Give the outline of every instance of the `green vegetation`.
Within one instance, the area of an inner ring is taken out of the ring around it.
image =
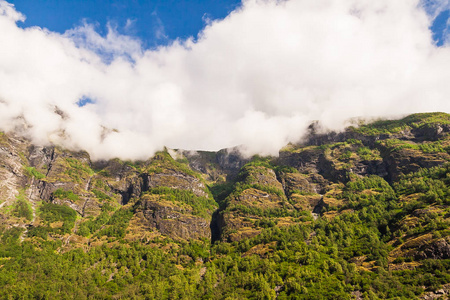
[[[88,173],[86,174],[92,175],[95,173],[86,163],[82,163],[80,160],[72,158],[66,158],[66,162],[68,163],[70,167],[81,172]]]
[[[252,184],[238,182],[235,186],[234,192],[238,195],[242,193],[244,191],[248,189],[254,188],[267,193],[277,195],[281,197],[284,197],[284,191],[276,187],[259,184],[256,183]]]
[[[99,190],[95,189],[93,189],[92,192],[98,199],[103,200],[111,200],[111,197]]]
[[[73,158],[66,158],[65,160],[66,164],[67,162],[68,168],[66,168],[65,173],[66,174],[76,182],[79,183],[83,182],[83,178],[92,176],[96,173],[90,168],[90,166],[85,163],[80,161],[80,160]]]
[[[189,165],[189,162],[187,158],[183,157],[184,158],[180,158],[176,159],[176,162],[187,165]]]
[[[118,209],[111,217],[107,223],[105,228],[99,231],[96,235],[98,237],[104,236],[111,237],[122,238],[125,236],[127,228],[129,224],[130,219],[132,218],[133,214],[132,210],[128,209]]]
[[[279,187],[267,183],[261,184],[259,178],[261,177],[265,177],[273,179],[275,183],[277,178],[274,178],[272,174],[268,173],[274,169],[268,161],[257,160],[249,163],[242,167],[238,175],[234,188],[233,194],[237,196],[247,189],[254,188],[268,193],[277,195],[280,197],[284,198],[284,191]]]
[[[226,213],[231,213],[236,216],[237,215],[246,216],[251,215],[249,216],[266,217],[264,218],[271,217],[275,218],[291,216],[292,217],[299,217],[303,214],[296,210],[288,209],[287,205],[284,207],[268,208],[264,208],[244,205],[238,204],[229,204],[226,209],[221,212]]]
[[[34,167],[25,167],[25,169],[27,173],[27,175],[31,177],[35,177],[36,179],[40,180],[45,178],[45,175],[36,170]]]
[[[179,202],[187,204],[192,208],[192,214],[197,215],[209,219],[211,214],[217,207],[217,205],[213,198],[196,196],[192,191],[188,190],[184,190],[165,187],[159,187],[150,189],[148,193],[158,195],[162,195],[162,199],[171,201],[175,203]]]
[[[425,153],[436,153],[445,152],[447,151],[442,145],[441,141],[429,142],[420,143],[418,144],[413,142],[395,139],[391,139],[387,140],[378,142],[388,148],[392,151],[398,151],[402,149],[408,149],[419,150]]]
[[[223,203],[223,202],[230,193],[233,192],[234,188],[234,182],[220,182],[209,186],[209,189],[214,198],[221,207]]]
[[[16,256],[20,250],[21,246],[19,242],[20,237],[23,233],[24,229],[20,227],[13,227],[7,228],[3,226],[0,226],[0,265],[3,265],[3,261],[10,259],[11,256]]]
[[[397,121],[380,121],[352,129],[344,134],[359,139],[336,139],[336,143],[305,147],[290,145],[284,150],[287,157],[276,158],[256,156],[237,173],[225,174],[214,161],[215,153],[204,153],[205,170],[217,167],[218,177],[212,180],[204,197],[194,189],[204,182],[201,174],[190,169],[186,159],[176,161],[165,150],[146,162],[125,162],[117,160],[95,175],[85,160],[57,156],[62,181],[46,178],[38,184],[49,183],[59,187],[49,198],[71,200],[70,206],[85,208],[90,216],[80,216],[70,207],[43,201],[36,211],[36,218],[32,223],[33,213],[23,188],[14,203],[7,197],[0,218],[0,299],[315,299],[417,299],[427,293],[445,289],[450,280],[448,248],[450,241],[450,164],[448,160],[450,117],[443,113],[413,115]],[[172,230],[190,231],[211,226],[211,240],[208,231],[197,239],[183,239]],[[136,196],[136,200],[121,207],[116,196],[120,193]],[[93,176],[84,195],[89,202],[79,201],[80,182],[86,185],[88,176]],[[39,179],[40,173],[34,168],[26,167],[28,175]],[[412,132],[419,132],[418,138],[412,138]],[[151,188],[160,179],[161,186]],[[402,131],[408,132],[407,138],[401,136]],[[154,201],[151,205],[144,205],[145,201]],[[225,182],[226,175],[233,179]],[[203,217],[193,219],[192,214]]]
[[[82,236],[86,237],[96,232],[97,231],[110,220],[110,212],[114,210],[114,208],[112,207],[107,203],[102,206],[100,215],[95,218],[91,218],[84,222],[80,224],[77,233],[78,234]]]
[[[370,124],[364,125],[357,128],[353,127],[351,128],[353,131],[367,135],[372,135],[391,134],[398,133],[404,130],[416,128],[425,128],[431,126],[434,124],[450,124],[450,115],[445,113],[422,113],[411,115],[399,120],[381,120],[374,122]]]
[[[18,217],[19,218],[24,218],[29,221],[31,221],[33,217],[32,209],[25,196],[25,192],[22,190],[20,190],[18,195],[16,196],[16,200],[13,206],[12,212],[14,216]]]
[[[74,192],[70,190],[66,191],[61,188],[59,188],[53,192],[53,196],[56,198],[61,199],[67,199],[73,202],[74,202],[79,200],[79,196],[73,193]]]
[[[189,168],[189,166],[183,163],[177,161],[172,158],[170,154],[166,151],[160,151],[155,154],[151,161],[150,165],[145,168],[145,171],[149,173],[162,173],[168,169],[179,172],[201,179],[200,175]]]
[[[448,163],[441,167],[435,167],[427,169],[422,169],[421,171],[405,175],[396,183],[394,185],[395,188],[400,195],[407,195],[419,193],[421,197],[415,202],[419,203],[430,204],[436,203],[442,205],[442,204],[449,205],[450,203],[450,163]]]
[[[172,299],[177,298],[224,299],[228,297],[274,299],[277,293],[280,299],[314,299],[319,295],[325,299],[349,299],[351,291],[359,291],[364,298],[387,299],[395,297],[413,299],[423,292],[422,285],[436,289],[450,280],[447,271],[450,267],[450,260],[426,260],[423,265],[412,270],[394,271],[384,271],[382,258],[375,272],[363,269],[345,259],[352,250],[361,255],[368,247],[341,250],[340,229],[343,234],[351,232],[343,221],[334,221],[330,226],[320,223],[314,227],[307,225],[296,225],[285,228],[278,228],[269,223],[266,230],[256,237],[235,243],[218,243],[212,246],[202,241],[177,244],[175,248],[166,247],[174,242],[155,241],[153,245],[134,243],[92,247],[88,252],[77,249],[58,255],[55,250],[62,246],[60,241],[41,242],[39,250],[27,241],[19,245],[9,242],[18,238],[18,232],[3,232],[1,241],[9,241],[0,245],[0,263],[3,267],[0,276],[3,294],[13,297],[38,298],[47,297],[52,298],[76,296],[81,297],[104,298],[106,294],[141,299]],[[367,245],[381,251],[379,255],[383,257],[383,247],[378,247],[378,238],[363,231],[353,237],[362,245]],[[254,246],[262,245],[266,250],[263,259],[258,253],[248,254]],[[307,243],[314,229],[318,235],[327,237],[329,241],[314,237]],[[21,277],[17,277],[17,264],[26,263],[26,268],[20,269]],[[40,284],[29,286],[25,280],[31,280]],[[326,233],[336,232],[332,237]],[[2,261],[3,256],[10,258]],[[205,262],[199,265],[199,259]]]
[[[381,160],[381,158],[378,151],[378,154],[377,151],[363,146],[364,147],[359,147],[356,151],[356,152],[362,160]]]
[[[102,192],[101,191],[97,189],[99,189],[109,192],[111,190],[109,186],[100,178],[97,178],[93,179],[93,185],[96,189],[92,190],[93,193],[95,193],[94,190]],[[103,170],[98,173],[101,173],[105,170]],[[103,176],[107,176],[109,175],[105,175]],[[102,196],[101,198],[103,198]]]
[[[132,161],[126,160],[128,161],[124,161],[124,164],[133,168],[137,170],[141,170],[142,168],[145,164],[145,162],[141,161],[137,160],[139,161]]]
[[[277,187],[265,184],[259,184],[256,177],[258,172],[259,174],[264,176],[268,175],[269,170],[273,170],[277,176],[283,173],[298,173],[298,170],[290,166],[280,165],[274,165],[270,157],[266,158],[255,155],[249,163],[242,167],[236,179],[231,182],[219,182],[210,186],[209,189],[215,199],[221,206],[225,204],[225,199],[233,193],[233,196],[237,196],[247,189],[253,188],[268,193],[277,195],[283,198],[284,196],[284,191]]]
[[[74,210],[66,206],[58,205],[51,203],[44,203],[40,208],[40,216],[41,220],[48,224],[55,222],[61,221],[65,221],[74,222],[76,218],[76,214]]]
[[[39,217],[42,221],[42,225],[30,228],[27,233],[29,237],[39,237],[45,240],[47,239],[48,233],[62,234],[66,234],[71,233],[71,231],[74,226],[77,216],[76,212],[72,209],[66,206],[58,205],[51,203],[44,203],[40,208],[40,212]]]

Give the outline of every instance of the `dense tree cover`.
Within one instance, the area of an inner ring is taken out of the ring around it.
[[[26,234],[30,237],[36,236],[46,240],[49,233],[64,234],[71,233],[72,228],[74,227],[75,221],[77,217],[76,212],[72,209],[66,206],[57,205],[52,203],[44,203],[40,208],[40,212],[39,216],[41,221],[41,225],[37,226],[31,226]],[[59,221],[63,225],[55,227],[52,227],[51,223],[58,223]]]
[[[205,299],[274,299],[277,294],[279,299],[349,299],[351,292],[357,290],[368,299],[385,299],[397,297],[410,300],[423,292],[421,286],[436,288],[450,280],[448,272],[450,260],[425,260],[422,266],[413,270],[389,271],[380,260],[375,271],[365,270],[348,261],[349,251],[362,251],[374,255],[374,259],[383,258],[385,245],[369,231],[354,225],[347,225],[351,217],[344,217],[329,224],[319,223],[315,225],[297,225],[286,228],[275,227],[266,230],[256,238],[233,243],[220,242],[212,246],[206,241],[177,243],[167,240],[145,244],[137,243],[115,244],[91,247],[87,252],[79,249],[60,254],[55,252],[61,245],[60,241],[40,241],[38,248],[34,242],[17,243],[19,232],[14,228],[2,233],[0,284],[3,298],[40,299],[71,299],[76,295],[77,299],[98,298],[113,298],[182,299],[200,298]],[[259,244],[267,248],[255,254],[250,250]],[[349,250],[356,243],[360,249]]]
[[[101,212],[97,217],[93,218],[92,217],[80,224],[77,233],[78,234],[82,236],[86,237],[93,233],[97,231],[110,220],[110,211],[111,211],[115,210],[107,203],[102,206],[101,211]]]
[[[418,172],[413,173],[403,176],[394,186],[400,195],[405,195],[417,193],[421,193],[420,202],[429,203],[437,202],[439,204],[450,204],[450,164],[447,164],[442,167],[435,167],[427,169],[423,169]]]
[[[428,290],[438,289],[440,285],[450,281],[450,259],[422,259],[416,268],[395,271],[389,269],[389,253],[396,247],[389,242],[403,229],[395,226],[406,212],[417,208],[409,203],[401,204],[397,199],[407,194],[422,193],[426,196],[429,191],[436,193],[436,198],[420,197],[416,200],[424,208],[440,199],[444,202],[448,200],[448,182],[449,166],[438,167],[405,176],[393,188],[383,179],[377,176],[354,178],[343,187],[340,196],[347,203],[338,209],[342,213],[332,219],[322,218],[279,228],[269,217],[259,221],[264,229],[261,234],[253,238],[231,243],[218,241],[211,246],[209,240],[191,241],[174,241],[167,238],[161,238],[146,242],[132,242],[125,239],[128,224],[133,214],[131,209],[120,209],[112,213],[113,208],[106,203],[99,217],[80,223],[77,234],[99,238],[106,236],[110,238],[109,243],[58,253],[62,248],[62,241],[57,239],[50,240],[30,229],[28,235],[35,238],[19,243],[22,228],[1,229],[0,264],[1,299],[71,299],[76,295],[76,299],[131,299],[275,299],[350,299],[352,292],[358,292],[364,299],[412,299],[424,292],[423,286]],[[50,224],[63,221],[63,225],[58,229],[61,234],[70,232],[76,219],[74,211],[67,207],[46,203],[40,209],[40,217],[46,232],[57,232]],[[167,193],[164,189],[154,193]],[[366,263],[358,263],[359,258]]]

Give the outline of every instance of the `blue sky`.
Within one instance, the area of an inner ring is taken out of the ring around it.
[[[430,29],[433,31],[433,38],[438,46],[442,46],[444,41],[444,35],[446,31],[448,19],[449,19],[449,10],[445,10],[440,13],[435,19]]]
[[[52,31],[63,33],[67,30],[81,24],[83,20],[96,25],[96,30],[103,35],[106,31],[106,25],[109,21],[120,33],[139,37],[147,48],[162,44],[166,44],[170,41],[179,38],[184,39],[190,36],[196,37],[197,33],[205,26],[205,19],[221,19],[225,17],[233,10],[240,5],[240,0],[127,0],[88,0],[73,0],[69,1],[53,0],[15,0],[10,2],[15,5],[16,9],[26,16],[26,21],[19,25],[23,27],[37,26],[46,28]]]
[[[108,21],[119,33],[139,37],[145,48],[151,48],[158,45],[164,45],[177,38],[185,39],[190,36],[196,37],[198,33],[205,25],[205,19],[222,19],[241,4],[239,0],[108,0],[73,0],[69,1],[53,0],[15,0],[10,3],[13,3],[18,11],[22,12],[28,19],[20,27],[40,26],[56,32],[63,33],[67,30],[79,25],[84,21],[95,25],[98,33],[106,34],[106,25]],[[438,46],[443,45],[443,38],[449,17],[449,10],[445,10],[438,15],[430,28],[433,32],[433,37]],[[434,2],[430,0],[425,2]]]

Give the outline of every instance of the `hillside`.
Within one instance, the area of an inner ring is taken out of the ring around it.
[[[16,135],[1,133],[0,142],[0,299],[318,299],[448,299],[450,290],[450,115],[445,113],[414,114],[399,120],[384,120],[347,128],[344,132],[318,134],[314,123],[301,144],[290,144],[280,150],[279,157],[243,158],[237,149],[226,149],[216,152],[163,150],[145,161],[92,161],[87,152],[74,152],[54,146],[39,147]]]

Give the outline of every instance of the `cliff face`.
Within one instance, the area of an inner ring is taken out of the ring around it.
[[[330,243],[348,236],[340,251],[341,258],[354,264],[358,269],[373,272],[381,265],[392,271],[413,270],[428,260],[445,260],[450,258],[449,209],[450,116],[445,113],[413,115],[397,121],[384,121],[348,128],[342,133],[317,134],[314,125],[302,144],[290,144],[280,150],[280,157],[262,157],[244,158],[236,148],[216,152],[162,151],[145,161],[132,162],[115,159],[107,161],[91,161],[87,152],[73,152],[53,146],[39,147],[32,145],[28,140],[9,134],[0,134],[0,233],[16,228],[21,230],[20,241],[62,240],[59,252],[105,244],[116,241],[150,243],[155,240],[186,242],[198,241],[229,242],[239,243],[256,239],[262,235],[299,226],[314,228],[304,239],[305,245]],[[277,245],[260,243],[243,254],[269,257]],[[377,261],[372,251],[360,245],[380,245],[376,253],[383,253],[383,260]],[[359,234],[353,241],[349,236]]]
[[[195,214],[190,206],[167,200],[160,195],[146,195],[141,197],[136,206],[135,212],[143,225],[148,227],[174,239],[184,239],[184,240],[205,238],[210,239],[211,237],[210,224],[210,218],[205,218]]]
[[[115,159],[110,161],[91,162],[88,154],[84,152],[73,152],[54,147],[35,147],[25,140],[2,134],[1,160],[3,164],[0,173],[2,179],[1,198],[0,206],[4,208],[0,212],[5,226],[36,227],[41,226],[41,219],[38,213],[41,203],[49,203],[70,207],[81,217],[77,222],[77,226],[91,219],[96,220],[102,213],[102,207],[106,206],[115,209],[122,207],[132,207],[133,211],[142,218],[142,222],[165,235],[175,239],[204,238],[211,238],[210,225],[211,216],[217,205],[209,193],[204,180],[200,175],[194,172],[186,165],[176,162],[166,153],[160,153],[147,161],[136,164]],[[16,217],[8,211],[14,210],[19,198],[24,200],[26,213],[31,212],[33,218]],[[78,234],[74,225],[73,233]],[[58,226],[57,222],[51,226]]]
[[[19,195],[24,194],[35,217],[38,204],[43,201],[70,207],[82,218],[94,218],[100,215],[104,204],[117,208],[121,206],[131,206],[147,225],[170,237],[188,239],[192,238],[211,237],[210,224],[213,213],[217,210],[212,226],[217,229],[216,238],[234,240],[257,235],[266,224],[290,224],[300,219],[308,220],[307,212],[312,213],[314,218],[330,207],[341,207],[342,201],[336,199],[336,194],[342,189],[341,185],[357,178],[373,175],[386,179],[391,184],[398,181],[403,175],[444,164],[450,160],[448,151],[450,126],[446,122],[448,115],[442,114],[409,116],[399,121],[382,121],[358,127],[351,127],[340,133],[316,134],[317,124],[310,127],[310,132],[301,145],[289,145],[282,149],[278,158],[267,158],[251,163],[240,154],[237,148],[212,152],[176,151],[179,161],[175,160],[165,151],[146,161],[133,163],[114,160],[92,162],[87,153],[69,151],[55,147],[35,147],[25,139],[5,134],[0,135],[1,185],[0,194],[4,223],[8,223],[7,207],[13,207]],[[208,186],[228,185],[228,191],[222,194],[222,199],[213,199]],[[216,200],[222,203],[219,211]],[[31,225],[38,221],[33,217]]]
[[[48,264],[50,255],[56,261],[67,260],[65,266],[87,275],[102,288],[96,294],[100,299],[105,291],[120,298],[134,293],[155,299],[161,293],[151,290],[156,286],[164,290],[164,285],[146,283],[168,279],[166,298],[187,297],[182,293],[195,291],[180,283],[190,281],[201,286],[200,293],[207,298],[220,298],[228,288],[228,297],[247,298],[264,290],[260,297],[270,299],[302,295],[310,299],[322,294],[329,298],[393,298],[398,297],[431,299],[446,294],[450,251],[450,114],[435,113],[412,115],[400,120],[382,121],[347,128],[344,132],[320,134],[314,124],[301,144],[290,144],[281,149],[278,157],[243,157],[237,148],[221,150],[217,152],[165,150],[144,161],[91,161],[88,153],[69,151],[56,146],[38,147],[13,134],[0,133],[0,267],[5,274],[16,274],[16,261],[24,265],[42,253],[46,262],[36,263],[31,277],[65,278],[63,273],[55,277],[51,270],[61,270],[51,265],[42,271],[39,266]],[[326,284],[317,287],[315,278],[328,278]],[[90,257],[79,263],[74,258],[83,253]],[[14,284],[6,283],[10,296],[16,290]],[[21,256],[35,248],[33,256]],[[188,281],[184,274],[192,275]],[[129,293],[123,291],[130,285]]]

